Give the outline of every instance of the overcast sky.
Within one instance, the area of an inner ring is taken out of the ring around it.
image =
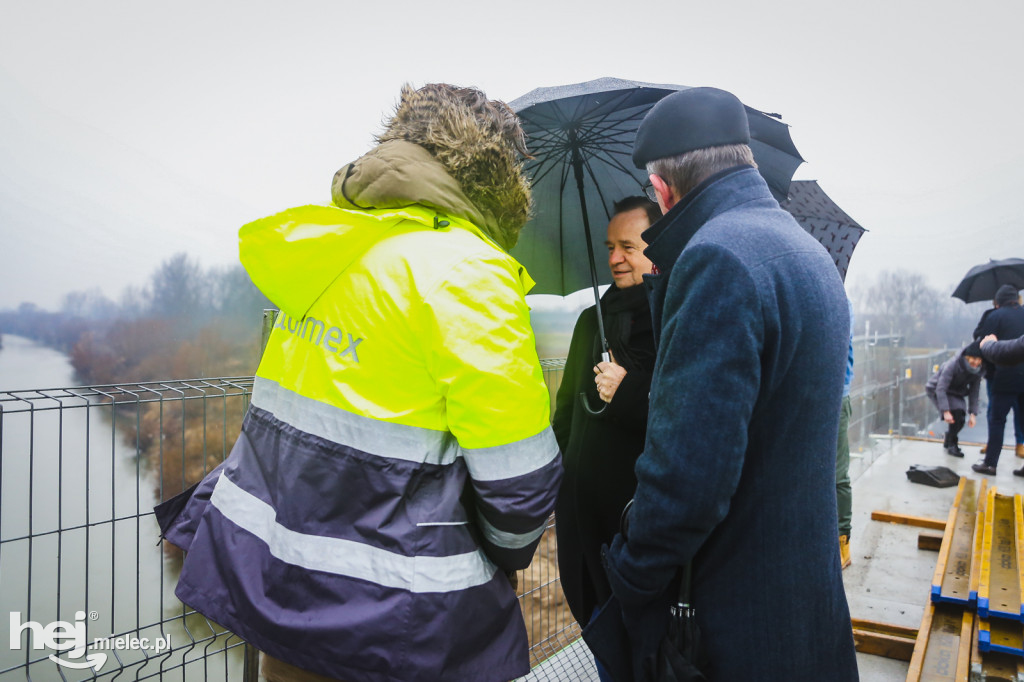
[[[159,3],[148,0],[6,0],[0,14],[0,310],[27,301],[55,310],[66,292],[98,287],[115,301],[127,285],[142,286],[163,259],[184,250],[208,267],[237,261],[237,228],[252,219],[303,203],[327,203],[333,171],[366,151],[405,82],[476,85],[495,98],[511,100],[536,87],[585,81],[604,76],[728,89],[753,108],[781,114],[806,162],[794,177],[815,180],[842,208],[869,230],[856,249],[847,282],[853,289],[884,269],[904,268],[925,273],[933,285],[948,292],[970,266],[991,258],[1024,257],[1024,142],[1020,136],[1024,94],[1018,80],[1024,57],[1017,2],[862,1],[858,3],[792,2],[471,2],[219,1]]]

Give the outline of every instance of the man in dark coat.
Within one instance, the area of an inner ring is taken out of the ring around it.
[[[692,602],[701,631],[699,665],[709,680],[805,680],[854,681],[858,676],[849,612],[843,585],[836,532],[835,453],[850,323],[843,283],[829,254],[777,204],[752,160],[745,108],[732,94],[712,88],[694,88],[669,95],[651,109],[638,131],[632,160],[647,171],[665,216],[644,234],[655,275],[646,277],[659,352],[652,383],[647,442],[636,466],[637,488],[625,535],[617,536],[606,554],[606,569],[631,643],[634,678],[649,679],[645,666],[665,634],[680,568],[692,561]]]
[[[553,428],[563,456],[564,474],[555,511],[560,582],[568,604],[576,620],[586,626],[595,608],[612,596],[600,559],[600,546],[609,544],[618,530],[622,510],[633,495],[636,483],[633,467],[644,446],[648,414],[648,399],[655,356],[651,316],[641,275],[650,274],[651,262],[642,254],[646,245],[639,236],[661,215],[659,207],[643,195],[617,201],[608,230],[609,265],[615,282],[601,298],[602,315],[613,362],[603,361],[595,306],[584,310],[576,323],[556,401]]]
[[[1012,408],[1020,411],[1024,397],[1024,366],[1001,365],[997,364],[991,382],[991,391],[987,446],[984,459],[971,466],[975,472],[991,475],[995,474],[1002,447],[1007,416]],[[1020,305],[1017,288],[1005,284],[996,293],[995,302],[999,307],[986,316],[975,335],[982,337],[993,334],[1000,340],[1014,339],[1024,334],[1024,309]],[[1024,476],[1024,467],[1013,472],[1017,475]]]
[[[1018,300],[1016,288],[1010,285],[1003,285],[997,291],[993,299],[993,307],[984,311],[973,333],[972,338],[979,341],[985,335],[989,324],[988,319],[991,314],[1000,308],[1000,300]],[[1024,457],[1024,406],[1016,406],[1012,408],[1016,451],[1017,457]],[[992,397],[995,369],[995,363],[990,359],[983,356],[983,370],[988,401],[986,416],[986,424],[991,420],[993,401]],[[987,443],[979,450],[983,456],[987,451]]]

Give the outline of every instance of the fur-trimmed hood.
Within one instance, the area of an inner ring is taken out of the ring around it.
[[[525,152],[521,130],[513,112],[504,103],[486,100],[479,92],[448,86],[428,86],[415,91],[406,84],[394,115],[378,138],[379,146],[336,173],[332,187],[333,202],[341,208],[392,208],[415,203],[429,206],[470,220],[508,251],[516,244],[519,234],[529,217],[530,190],[517,152]],[[481,95],[474,102],[466,102],[469,91]]]

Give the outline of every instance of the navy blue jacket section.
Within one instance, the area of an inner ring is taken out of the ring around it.
[[[780,208],[756,170],[745,167],[714,177],[691,193],[643,236],[659,274],[647,277],[659,346],[652,387],[646,446],[636,465],[637,487],[628,542],[618,535],[606,556],[606,566],[634,647],[634,663],[657,645],[665,629],[673,578],[684,563],[693,560],[693,599],[706,657],[705,671],[710,680],[857,680],[857,670],[849,613],[840,570],[835,488],[835,452],[850,328],[845,292],[835,265],[822,246]]]

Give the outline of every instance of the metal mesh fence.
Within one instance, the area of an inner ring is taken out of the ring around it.
[[[2,392],[0,405],[0,611],[10,616],[20,644],[0,650],[0,680],[168,679],[197,680],[256,679],[254,664],[246,672],[246,643],[178,601],[173,593],[181,563],[181,552],[167,544],[158,544],[159,531],[151,508],[200,479],[228,455],[248,404],[253,377],[231,378]],[[591,657],[552,656],[579,638],[579,629],[564,603],[559,584],[553,518],[530,567],[519,574],[519,596],[529,635],[533,680],[596,679]],[[89,635],[85,654],[76,658],[36,644],[45,640],[44,628],[57,621],[86,627]],[[74,668],[66,664],[91,663],[93,655],[106,658],[100,667]],[[550,381],[561,377],[561,364],[556,362],[544,370]]]
[[[159,532],[151,509],[157,502],[183,489],[227,456],[248,403],[252,377],[0,392],[0,612],[11,615],[11,647],[0,647],[0,680],[165,679],[198,680],[241,679],[244,642],[180,603],[172,594],[181,560],[175,548],[158,546]],[[76,626],[82,627],[85,656],[42,646],[49,634],[71,634]],[[50,624],[61,621],[67,626],[55,633]]]
[[[11,614],[11,629],[19,631],[18,646],[0,647],[0,680],[168,679],[195,680],[256,680],[254,652],[241,640],[179,602],[173,593],[182,559],[177,549],[159,542],[153,507],[201,478],[226,457],[238,433],[252,388],[253,377],[228,378],[0,392],[0,614]],[[889,337],[856,339],[857,370],[852,393],[854,412],[850,428],[851,445],[860,452],[871,452],[880,435],[900,434],[906,424],[927,424],[927,409],[921,399],[930,368],[949,352],[907,354]],[[561,594],[553,518],[530,567],[520,574],[518,593],[530,640],[532,671],[527,680],[597,680],[595,666]],[[69,637],[77,625],[89,630],[86,655],[73,659],[66,650],[60,659],[86,664],[92,655],[106,657],[101,667],[76,668],[56,663],[53,649],[29,647],[47,637],[46,626],[63,620]],[[544,373],[553,401],[565,361],[544,361]]]

